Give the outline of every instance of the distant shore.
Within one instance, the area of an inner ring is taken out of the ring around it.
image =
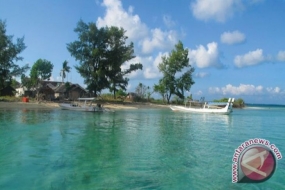
[[[55,109],[60,108],[57,102],[35,102],[31,101],[33,102],[0,102],[0,110],[7,109]],[[130,103],[116,104],[107,102],[102,105],[106,108],[113,109],[154,109],[167,108],[170,106],[166,105],[162,105],[147,103]]]

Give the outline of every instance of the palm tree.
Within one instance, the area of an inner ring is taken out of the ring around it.
[[[60,75],[62,78],[62,82],[64,82],[64,78],[66,78],[66,72],[69,73],[71,68],[72,67],[68,66],[68,62],[65,60],[62,65],[62,69],[60,73]]]

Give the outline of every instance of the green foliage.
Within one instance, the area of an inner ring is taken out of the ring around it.
[[[21,101],[21,97],[9,96],[0,96],[0,103],[1,101],[4,102],[20,102]]]
[[[153,88],[154,90],[154,92],[156,92],[160,94],[162,96],[163,100],[162,100],[164,104],[166,95],[166,89],[164,83],[163,85],[163,80],[162,80],[158,83],[160,84],[155,84]]]
[[[189,100],[193,100],[192,94],[191,94],[187,97],[185,97]]]
[[[118,96],[125,97],[127,94],[124,90],[120,89],[117,91],[117,94]]]
[[[240,107],[238,108],[244,107],[245,103],[243,99],[239,98],[237,100],[236,98],[233,104],[233,107]],[[214,100],[214,102],[228,102],[228,99],[230,98],[223,98],[219,100]]]
[[[11,84],[12,78],[13,77],[20,76],[29,69],[28,65],[26,64],[25,66],[21,67],[16,64],[16,62],[22,60],[23,58],[19,55],[26,47],[24,43],[24,38],[18,38],[16,43],[13,43],[13,36],[10,36],[6,34],[6,24],[4,21],[0,20],[0,89],[1,89]]]
[[[131,64],[129,68],[124,70],[121,69],[121,66],[126,62],[134,58],[135,58],[134,53],[133,45],[132,41],[129,45],[126,45],[127,36],[126,38],[125,33],[126,31],[122,28],[118,28],[113,26],[109,28],[107,28],[108,38],[108,46],[109,46],[108,50],[106,54],[106,57],[110,66],[112,66],[108,68],[111,68],[108,73],[108,77],[110,81],[109,90],[114,92],[114,98],[116,98],[115,94],[118,89],[121,89],[126,90],[126,88],[128,84],[129,79],[125,77],[128,74],[139,69],[142,69],[142,64],[139,63]]]
[[[38,59],[34,64],[31,69],[30,74],[31,85],[36,88],[37,94],[37,98],[39,101],[39,92],[42,87],[41,82],[41,81],[48,80],[51,76],[52,71],[53,67],[53,65],[51,62],[44,59]]]
[[[20,83],[16,80],[12,78],[11,82],[11,86],[15,89],[19,87]]]
[[[69,82],[66,82],[65,85],[66,90],[69,91],[71,87],[71,86]]]
[[[191,86],[195,83],[192,78],[192,73],[194,72],[194,68],[189,64],[188,51],[186,48],[185,50],[181,41],[180,41],[175,45],[175,49],[171,51],[171,52],[168,57],[164,56],[163,58],[162,56],[162,62],[160,63],[158,67],[160,71],[163,75],[162,79],[159,80],[159,84],[154,85],[154,90],[159,93],[163,96],[163,100],[166,96],[168,104],[173,94],[177,95],[180,99],[184,99],[184,92],[190,90]]]
[[[40,81],[47,80],[51,77],[52,70],[53,68],[53,64],[51,62],[44,59],[38,59],[34,64],[31,69],[30,73],[30,77],[33,85],[37,85]]]
[[[22,74],[21,77],[21,82],[22,86],[26,87],[28,91],[29,90],[33,87],[33,86],[31,78],[28,77],[24,74]]]
[[[122,71],[121,67],[124,63],[134,58],[133,43],[126,45],[127,36],[126,38],[124,29],[116,27],[111,27],[97,28],[95,23],[86,24],[81,19],[74,31],[78,34],[78,40],[68,44],[67,49],[75,59],[79,61],[79,65],[75,66],[76,69],[84,79],[84,83],[87,85],[87,89],[95,94],[95,96],[104,89],[108,89],[112,92],[114,92],[114,98],[117,90],[121,89],[125,90],[129,79],[124,76],[138,69],[142,69],[142,64],[138,63],[129,65],[131,66],[127,69]]]
[[[243,99],[239,98],[236,100],[235,99],[234,106],[235,107],[244,107],[245,105],[245,103]]]
[[[150,102],[156,104],[165,104],[165,101],[160,99],[158,99],[150,98]]]
[[[228,102],[228,99],[230,98],[224,98],[217,100],[213,100],[213,102]]]
[[[109,83],[106,77],[106,71],[107,69],[105,64],[106,62],[105,56],[107,47],[107,33],[105,28],[98,29],[96,25],[92,23],[87,24],[80,20],[77,25],[74,31],[78,34],[78,40],[71,43],[67,44],[67,49],[75,59],[79,61],[79,65],[75,66],[75,68],[78,72],[84,79],[84,83],[87,85],[87,89],[91,92],[95,93],[95,95],[106,87]]]

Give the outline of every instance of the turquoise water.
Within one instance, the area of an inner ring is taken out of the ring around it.
[[[265,182],[258,184],[233,184],[231,174],[234,149],[246,140],[257,137],[266,139],[275,144],[285,156],[285,128],[284,124],[285,118],[285,107],[255,107],[248,109],[235,109],[232,115],[210,115],[173,112],[167,109],[157,109],[119,110],[113,113],[92,113],[65,111],[56,109],[52,110],[0,110],[0,189],[136,189],[232,189],[236,190],[243,189],[285,189],[285,158],[278,161],[277,169],[272,178]]]

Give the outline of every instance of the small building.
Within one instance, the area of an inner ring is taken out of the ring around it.
[[[14,96],[16,92],[16,91],[13,87],[9,85],[10,86],[7,86],[1,89],[0,91],[0,95],[3,96]]]
[[[72,84],[70,90],[68,91],[69,97],[71,100],[75,100],[81,97],[86,97],[88,93],[84,88],[77,84]]]
[[[42,81],[40,86],[39,89],[39,96],[40,98],[45,100],[66,99],[76,100],[80,97],[86,97],[88,96],[88,92],[82,87],[78,84],[74,84],[70,83],[67,86],[67,83],[60,82],[54,81]],[[26,94],[27,90],[25,87],[20,87],[22,88],[17,89],[17,96],[22,96]],[[34,91],[32,98],[33,97],[37,94],[37,90],[33,88],[33,93]]]
[[[59,99],[68,98],[68,96],[67,91],[68,91],[67,87],[65,83],[61,83],[59,86],[54,89],[54,93],[55,93],[54,95],[56,99]]]
[[[21,87],[16,88],[16,92],[15,96],[18,97],[24,96],[25,92],[26,90],[27,92],[27,88],[23,86],[19,86]]]
[[[132,101],[132,102],[137,100],[139,98],[138,94],[133,92],[129,92],[126,96],[125,100],[128,101]]]

